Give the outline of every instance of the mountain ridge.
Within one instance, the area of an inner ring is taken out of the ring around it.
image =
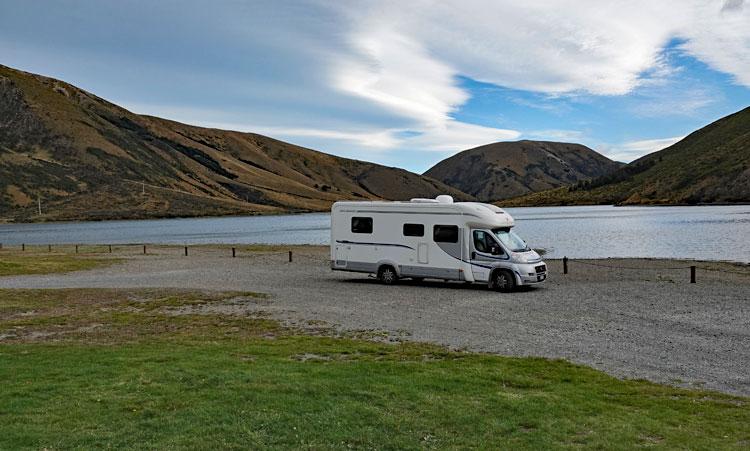
[[[483,201],[496,201],[528,193],[566,185],[608,173],[619,167],[622,163],[615,162],[581,144],[547,141],[520,140],[518,141],[493,143],[462,151],[438,163],[423,174],[434,178],[474,196]]]

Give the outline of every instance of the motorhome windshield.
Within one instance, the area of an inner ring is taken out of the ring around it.
[[[492,231],[495,235],[507,249],[513,252],[522,252],[530,250],[524,240],[522,239],[508,228],[498,228],[496,229],[492,229]]]

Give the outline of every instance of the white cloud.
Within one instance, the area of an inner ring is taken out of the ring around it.
[[[604,146],[598,150],[612,160],[626,162],[630,162],[650,153],[658,151],[670,146],[683,139],[685,136],[653,139],[641,140],[627,142],[614,146]]]

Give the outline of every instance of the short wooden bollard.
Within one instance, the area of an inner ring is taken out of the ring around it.
[[[79,252],[79,246],[77,245],[75,245],[75,253],[78,254]]]
[[[288,253],[288,261],[291,263],[293,260],[292,252],[291,249]]]
[[[564,274],[568,274],[568,259],[565,255],[565,257],[563,257],[563,272]]]
[[[52,250],[52,246],[48,244],[48,252],[51,252]]]
[[[112,246],[110,245],[109,244],[108,249],[108,250],[111,255],[112,251]]]
[[[147,252],[146,251],[146,245],[144,245],[143,248],[143,253],[145,256]]]
[[[690,283],[696,283],[696,266],[692,265],[690,267]]]
[[[188,256],[188,248],[186,245],[184,248],[184,255],[187,256]]]
[[[25,244],[22,243],[22,251],[25,251]]]
[[[236,250],[233,246],[232,248],[232,258],[235,258],[236,256]]]

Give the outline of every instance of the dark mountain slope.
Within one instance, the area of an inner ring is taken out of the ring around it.
[[[524,205],[584,204],[685,204],[708,203],[741,203],[750,202],[750,107],[718,120],[694,132],[673,145],[640,158],[608,175],[566,188],[543,192],[512,200],[507,204]]]

